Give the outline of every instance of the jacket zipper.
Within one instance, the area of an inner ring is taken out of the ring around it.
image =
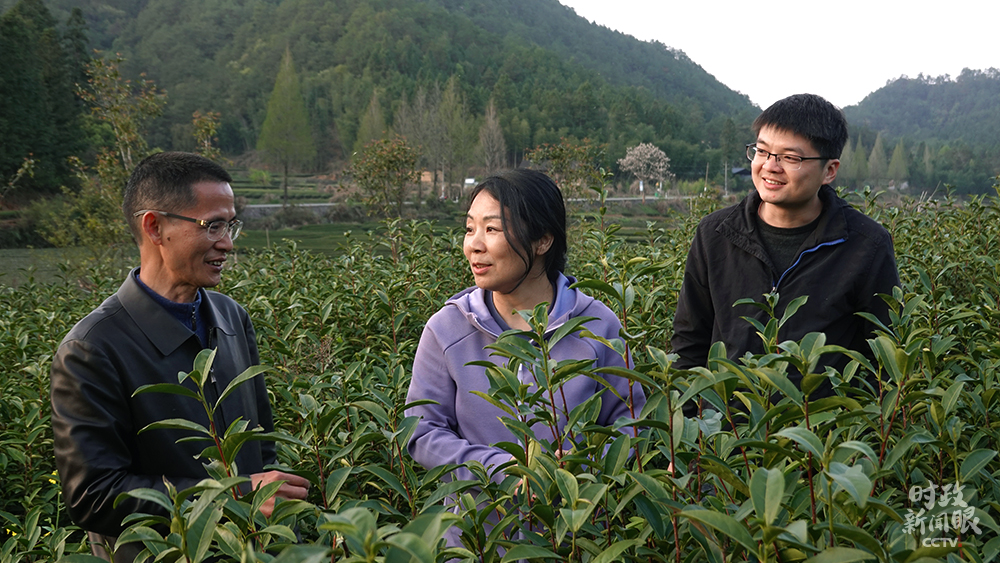
[[[777,281],[772,283],[772,293],[777,292],[778,287],[789,272],[795,268],[801,261],[804,255],[818,250],[823,247],[836,245],[845,242],[847,238],[841,238],[839,239],[819,244],[814,247],[807,249],[800,253],[795,262],[783,272]]]

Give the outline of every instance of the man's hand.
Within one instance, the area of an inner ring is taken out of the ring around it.
[[[310,484],[308,480],[299,476],[279,471],[269,471],[262,473],[254,474],[250,476],[253,488],[255,490],[264,485],[277,481],[283,482],[274,496],[269,499],[265,504],[261,506],[261,512],[264,516],[269,518],[272,514],[276,498],[304,500],[307,495]]]

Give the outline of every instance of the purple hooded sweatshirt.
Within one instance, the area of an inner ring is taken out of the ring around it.
[[[426,324],[415,355],[407,402],[429,399],[439,402],[406,409],[406,416],[421,416],[407,449],[414,460],[426,468],[447,464],[459,464],[474,460],[481,462],[488,470],[509,461],[511,454],[491,445],[499,442],[515,442],[519,441],[499,419],[505,413],[470,391],[488,392],[489,384],[484,367],[465,365],[471,361],[488,360],[498,365],[505,364],[505,358],[493,356],[484,347],[495,342],[502,331],[486,304],[484,289],[471,287],[452,297]],[[550,334],[571,318],[579,316],[597,317],[583,326],[586,330],[610,340],[619,338],[620,322],[610,309],[600,301],[569,287],[575,280],[561,274],[554,284],[556,305],[551,309],[546,334]],[[569,359],[594,359],[594,367],[624,366],[623,358],[599,341],[578,337],[578,333],[561,339],[551,351],[554,361]],[[603,385],[586,376],[577,376],[563,386],[567,412],[603,389]],[[599,424],[610,426],[619,418],[630,416],[628,405],[606,390],[601,398],[602,405],[598,420]],[[629,380],[607,374],[604,378],[627,400],[629,393]],[[641,385],[635,382],[632,395],[636,417],[646,402]],[[552,440],[551,431],[543,424],[536,424],[533,431],[540,440]],[[446,537],[450,546],[459,546],[457,528],[452,528]],[[469,470],[462,468],[453,473],[455,479],[475,479]],[[560,431],[564,425],[562,397],[556,394]],[[505,475],[497,475],[493,478],[499,483]]]

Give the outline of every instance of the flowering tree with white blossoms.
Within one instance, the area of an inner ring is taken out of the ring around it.
[[[672,176],[669,170],[669,164],[670,160],[662,150],[650,143],[642,143],[627,150],[626,156],[618,161],[622,169],[633,174],[642,182],[647,182],[656,180],[661,181],[668,179]],[[643,201],[646,195],[643,190]]]

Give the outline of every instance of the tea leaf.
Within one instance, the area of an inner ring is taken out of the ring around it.
[[[612,563],[621,560],[620,556],[627,550],[638,546],[643,543],[639,540],[631,539],[614,543],[591,560],[591,563]]]
[[[837,462],[832,462],[829,467],[824,473],[851,496],[859,507],[864,508],[872,491],[872,483],[860,466],[850,466]]]
[[[238,386],[262,373],[269,371],[268,367],[257,365],[248,368],[229,383],[214,406],[217,410],[223,401],[238,388]]]
[[[168,419],[152,423],[140,429],[138,433],[142,433],[150,430],[161,429],[167,429],[186,430],[200,434],[206,439],[210,439],[211,434],[208,429],[201,425],[186,419]]]
[[[974,477],[998,454],[996,450],[978,449],[969,453],[962,462],[960,473],[962,482],[968,482]]]
[[[560,559],[559,555],[545,548],[530,545],[520,544],[507,551],[501,560],[501,563],[506,563],[513,561],[524,559],[530,560],[535,559],[544,559],[551,558]]]
[[[731,517],[725,514],[708,510],[699,510],[691,508],[687,508],[677,513],[678,516],[701,522],[711,527],[720,533],[733,540],[746,549],[751,553],[755,552],[757,548],[757,544],[744,526]]]
[[[832,547],[826,549],[814,556],[807,559],[805,563],[849,563],[877,559],[875,555],[858,549],[842,547]]]
[[[822,443],[816,435],[808,429],[800,427],[787,427],[775,433],[776,435],[788,438],[797,443],[805,451],[810,453],[817,458],[822,458],[824,449]]]
[[[200,399],[198,393],[180,384],[160,383],[141,386],[134,391],[133,397],[144,393],[155,392],[167,393],[189,397],[196,400]]]

